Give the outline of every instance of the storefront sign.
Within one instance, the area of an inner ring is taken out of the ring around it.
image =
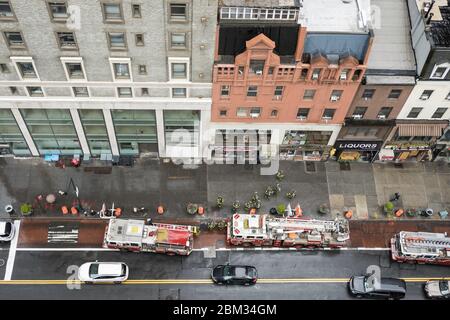
[[[336,143],[336,149],[358,150],[365,151],[370,151],[379,150],[381,147],[382,142],[371,142],[351,141],[341,141]]]

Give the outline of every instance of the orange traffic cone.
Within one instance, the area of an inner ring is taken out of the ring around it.
[[[345,212],[345,218],[350,219],[352,218],[353,214],[352,210],[349,210]]]
[[[68,210],[67,206],[63,206],[62,205],[61,210],[63,214],[64,215],[68,214],[69,211]]]
[[[163,206],[159,205],[161,206],[158,206],[157,211],[158,214],[162,215],[164,212],[164,210]]]
[[[198,208],[198,213],[199,215],[203,215],[204,213],[204,207],[200,206]]]

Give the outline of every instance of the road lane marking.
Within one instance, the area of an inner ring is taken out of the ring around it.
[[[15,229],[15,233],[14,237],[11,242],[9,251],[4,280],[11,280],[11,278],[13,270],[15,258],[17,245],[19,236],[20,226],[20,220],[15,220],[14,223]]]
[[[212,279],[143,279],[139,280],[128,280],[122,283],[126,285],[168,285],[175,284],[179,285],[183,284],[187,285],[192,284],[213,284]],[[257,284],[277,284],[300,283],[320,283],[324,284],[341,283],[347,283],[350,278],[297,278],[275,279],[266,278],[264,279],[258,279]],[[83,282],[78,280],[0,280],[0,285],[56,285],[79,284],[83,284]],[[450,280],[450,277],[420,277],[416,278],[410,277],[408,278],[399,278],[412,283],[419,282],[425,282],[431,280]]]

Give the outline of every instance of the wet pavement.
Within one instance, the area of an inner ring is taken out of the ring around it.
[[[132,167],[84,165],[78,168],[67,167],[63,169],[39,159],[24,159],[0,158],[0,208],[12,204],[18,212],[21,203],[30,202],[34,208],[33,217],[62,217],[61,206],[78,205],[73,186],[78,187],[82,208],[99,211],[104,203],[108,209],[113,205],[122,209],[123,217],[136,218],[193,219],[186,211],[186,205],[190,202],[204,206],[207,213],[203,216],[193,216],[197,220],[230,217],[232,201],[238,200],[241,204],[241,213],[245,202],[257,191],[262,201],[261,212],[268,212],[270,208],[291,203],[292,209],[299,203],[306,218],[331,219],[346,210],[353,210],[353,219],[361,220],[372,219],[397,219],[382,213],[382,205],[396,192],[400,192],[401,197],[396,207],[422,209],[430,207],[436,210],[432,220],[439,220],[438,210],[450,210],[450,166],[437,163],[406,163],[399,167],[389,164],[352,163],[344,168],[339,162],[304,162],[280,161],[280,168],[286,175],[280,183],[282,192],[268,200],[264,199],[264,192],[268,185],[273,186],[278,182],[275,176],[261,175],[261,165],[200,165],[188,168],[170,163],[162,163],[153,159],[142,158]],[[56,194],[56,202],[52,205],[36,200],[36,196],[50,193]],[[321,203],[331,207],[331,213],[325,216],[317,212]],[[225,206],[219,210],[216,206],[216,200],[219,195],[225,198]],[[296,190],[296,197],[292,200],[287,199],[286,192]],[[158,216],[156,209],[161,204],[165,209],[164,216]],[[134,213],[133,207],[145,207],[144,212]],[[58,190],[69,192],[66,196],[58,196]],[[8,217],[4,211],[0,210],[0,216]],[[20,218],[21,214],[14,214],[12,218]],[[401,221],[414,218],[401,217]]]

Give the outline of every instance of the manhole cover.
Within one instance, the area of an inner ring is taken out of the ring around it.
[[[306,164],[306,171],[309,172],[316,172],[316,167],[314,162],[311,162],[307,161]]]
[[[340,170],[344,171],[348,171],[352,168],[350,168],[350,163],[346,162],[341,162],[340,165]]]

